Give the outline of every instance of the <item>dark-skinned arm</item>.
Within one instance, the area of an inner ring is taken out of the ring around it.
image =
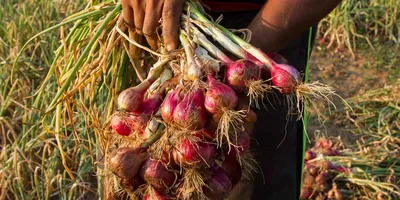
[[[261,10],[248,27],[252,32],[252,38],[251,43],[265,52],[275,52],[281,49],[292,39],[297,37],[308,28],[318,22],[332,11],[342,0],[268,0],[268,1]]]

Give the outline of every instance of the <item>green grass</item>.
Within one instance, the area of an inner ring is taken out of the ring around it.
[[[373,42],[379,42],[388,40],[398,44],[400,43],[400,1],[396,0],[368,0],[362,1],[348,0],[342,2],[337,8],[321,21],[319,28],[320,37],[328,43],[327,46],[330,47],[340,48],[344,47],[349,49],[353,53],[357,47],[357,41],[361,39],[366,41],[371,48],[374,49]]]
[[[42,0],[23,1],[19,0],[4,0],[0,7],[0,73],[0,131],[1,135],[0,174],[0,199],[48,199],[53,198],[68,199],[95,196],[97,192],[97,184],[94,169],[92,165],[95,161],[94,156],[96,152],[93,146],[92,131],[88,130],[84,126],[77,124],[80,139],[69,136],[55,134],[45,131],[41,123],[41,119],[52,97],[57,90],[56,80],[52,77],[41,94],[32,97],[42,82],[54,59],[54,53],[59,45],[60,32],[56,31],[40,36],[27,45],[16,62],[13,80],[9,79],[17,55],[24,43],[37,33],[60,22],[65,16],[81,8],[84,4],[82,0],[71,1],[67,4],[56,3],[52,1]],[[63,144],[63,150],[68,157],[66,162],[73,172],[74,180],[65,171],[60,158],[61,154],[58,142]],[[57,118],[53,116],[45,120],[50,123]]]

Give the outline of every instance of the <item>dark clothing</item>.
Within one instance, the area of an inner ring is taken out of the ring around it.
[[[278,94],[279,101],[275,98],[271,96],[269,98],[273,105],[266,100],[264,103],[268,109],[256,110],[258,120],[255,125],[252,135],[253,139],[251,143],[253,153],[258,163],[262,169],[263,175],[257,174],[253,187],[249,187],[247,190],[253,189],[252,199],[259,200],[265,200],[269,199],[274,200],[294,200],[299,198],[302,160],[303,138],[303,126],[302,121],[296,121],[297,116],[287,116],[287,105],[282,95]],[[287,47],[278,53],[287,59],[290,65],[295,66],[299,72],[304,73],[307,60],[307,51],[309,36],[309,29],[299,37],[289,43]],[[244,12],[233,12],[223,13],[223,19],[221,23],[224,27],[238,29],[247,27],[258,11],[246,11]],[[213,16],[217,17],[222,13],[214,13]],[[314,31],[313,38],[316,35]],[[265,39],[269,39],[267,35]],[[314,26],[313,30],[317,29]]]

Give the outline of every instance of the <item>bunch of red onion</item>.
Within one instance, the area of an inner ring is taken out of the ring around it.
[[[342,173],[346,174],[350,172],[350,171],[347,167],[335,164],[330,161],[323,159],[324,156],[335,156],[340,155],[339,151],[333,144],[329,139],[321,138],[316,140],[315,146],[307,150],[304,155],[304,161],[305,163],[304,168],[302,189],[300,199],[310,199],[323,198],[336,199],[340,200],[343,199],[343,195],[341,191],[335,185],[332,180],[337,174]]]

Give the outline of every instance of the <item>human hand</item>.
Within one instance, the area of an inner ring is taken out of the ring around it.
[[[135,28],[136,32],[145,36],[149,44],[152,48],[157,47],[157,39],[156,30],[159,25],[159,22],[162,17],[162,29],[163,41],[165,46],[168,51],[178,48],[178,44],[179,23],[183,6],[184,0],[121,0],[123,13],[122,12],[125,23],[131,28]]]

